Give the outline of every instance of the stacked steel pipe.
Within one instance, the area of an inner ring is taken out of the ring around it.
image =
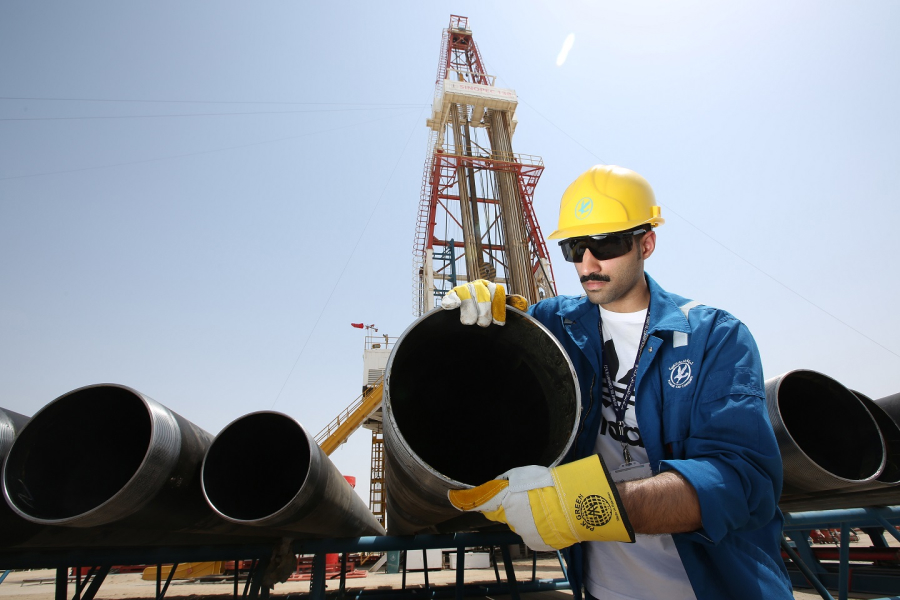
[[[782,455],[784,467],[784,487],[780,505],[783,511],[823,510],[900,504],[900,393],[874,401],[861,393],[850,390],[828,376],[809,370],[796,370],[766,381],[766,390],[769,413]]]
[[[346,537],[384,534],[383,528],[299,422],[283,414],[268,411],[249,414],[231,423],[216,438],[147,396],[123,385],[101,384],[77,389],[54,400],[31,418],[0,408],[0,454],[4,500],[0,505],[0,549],[241,544],[297,538]],[[448,489],[473,487],[513,467],[529,464],[552,466],[562,461],[576,438],[581,408],[578,381],[569,358],[554,336],[529,315],[509,308],[506,327],[461,326],[456,312],[434,311],[420,318],[400,337],[389,360],[384,383],[387,517],[390,534],[435,533],[498,528],[479,514],[461,514],[446,501]],[[784,489],[780,504],[785,512],[900,504],[900,393],[874,401],[820,373],[798,369],[765,382],[769,413],[784,461]]]
[[[0,501],[0,546],[18,544],[32,537],[40,530],[38,526],[19,517],[6,502]],[[18,434],[28,421],[28,417],[6,409],[0,408],[0,465],[2,465]]]
[[[4,527],[0,547],[19,546],[33,548],[212,545],[258,543],[262,540],[278,541],[282,538],[339,537],[382,534],[384,530],[341,475],[301,426],[284,415],[270,414],[268,418],[293,422],[292,437],[278,436],[281,453],[267,456],[259,439],[248,436],[234,441],[234,423],[214,445],[211,435],[145,395],[122,385],[103,384],[85,387],[61,396],[40,410],[24,427],[21,415],[4,411],[0,449],[6,454],[2,477],[3,494],[11,514],[0,513]],[[245,487],[267,507],[278,516],[260,519],[228,518],[204,496],[201,474],[203,460],[211,446],[218,449],[211,458],[207,487],[216,490]],[[235,441],[250,460],[236,460]],[[272,504],[287,497],[290,511]],[[230,462],[226,469],[214,464],[223,455]],[[331,515],[331,522],[321,517],[322,512]],[[20,531],[16,536],[7,536],[7,531]]]
[[[517,465],[536,464],[550,466],[562,460],[574,438],[580,407],[577,381],[567,356],[553,336],[529,316],[510,309],[506,328],[461,326],[457,314],[434,311],[420,318],[399,338],[387,366],[385,382],[385,431],[387,512],[388,532],[396,535],[489,527],[488,523],[477,515],[459,515],[445,499],[448,489],[473,487]],[[900,504],[900,394],[874,401],[815,371],[797,370],[766,381],[767,404],[784,462],[784,489],[780,504],[784,511],[816,510]]]

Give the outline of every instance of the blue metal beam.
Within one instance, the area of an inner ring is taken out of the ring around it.
[[[900,523],[900,506],[891,506],[887,507],[876,507],[785,513],[784,531],[809,529],[838,528],[845,522],[853,523],[853,527],[881,526],[883,520],[889,523]]]

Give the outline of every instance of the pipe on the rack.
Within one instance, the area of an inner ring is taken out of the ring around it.
[[[155,523],[157,527],[188,527],[209,514],[200,491],[199,467],[212,436],[159,403],[131,388],[114,384],[100,384],[83,387],[63,395],[42,408],[31,420],[11,448],[3,475],[3,492],[13,509],[23,517],[37,524],[84,528],[114,524],[135,519]]]
[[[216,437],[205,456],[202,469],[202,485],[207,502],[216,513],[228,521],[243,526],[268,528],[322,537],[353,537],[384,534],[384,530],[372,513],[302,425],[287,415],[270,411],[261,411],[244,416],[232,422]]]
[[[795,370],[765,381],[769,416],[781,451],[784,470],[784,496],[846,488],[873,481],[880,475],[886,465],[886,454],[883,440],[877,424],[862,402],[848,389],[830,377],[811,370]]]
[[[448,490],[474,487],[514,467],[534,464],[553,467],[563,459],[575,437],[581,409],[579,386],[573,366],[561,344],[542,324],[526,314],[508,307],[506,326],[461,326],[458,311],[434,310],[415,321],[397,341],[387,364],[384,388],[384,433],[386,464],[385,476],[387,529],[391,535],[450,532],[484,528],[491,524],[480,513],[462,515],[447,501]]]
[[[897,393],[875,400],[875,403],[890,416],[895,423],[900,427],[900,393]]]
[[[250,535],[215,515],[204,500],[200,483],[200,462],[213,436],[162,405],[131,388],[113,383],[82,387],[57,398],[35,414],[15,440],[7,457],[2,478],[3,493],[10,507],[23,518],[42,527],[39,532],[19,545],[28,548],[175,546],[250,542],[260,534],[257,530]],[[276,541],[281,536],[271,531],[268,538]]]
[[[872,482],[839,489],[800,493],[783,494],[778,506],[785,512],[839,510],[867,507],[900,505],[900,484],[897,480],[900,475],[900,394],[896,394],[872,401],[859,392],[853,392],[868,409],[879,426],[885,444],[886,454],[886,464],[881,474]]]
[[[864,394],[855,390],[851,390],[867,409],[875,421],[881,434],[884,445],[886,458],[885,465],[882,471],[870,486],[876,488],[900,483],[900,426],[883,407]]]
[[[40,527],[24,519],[12,510],[5,500],[0,498],[0,546],[12,546],[32,537],[39,531]],[[0,408],[0,467],[1,469],[16,437],[28,422],[28,417],[7,409]]]

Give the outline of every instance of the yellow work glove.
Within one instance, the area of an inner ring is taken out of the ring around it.
[[[462,285],[456,286],[443,297],[441,304],[443,309],[448,310],[460,308],[460,320],[462,324],[467,325],[477,324],[482,327],[487,327],[492,323],[498,325],[505,325],[507,304],[521,310],[526,310],[527,304],[524,297],[516,295],[507,296],[504,285],[480,279]]]
[[[508,524],[531,549],[539,551],[558,550],[582,541],[611,541],[634,542],[634,533],[620,500],[615,486],[599,456],[592,456],[557,467],[526,466],[512,469],[494,480],[469,490],[452,490],[447,493],[451,503],[460,510],[482,512],[488,519]]]

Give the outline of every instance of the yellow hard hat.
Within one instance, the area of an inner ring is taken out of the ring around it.
[[[612,165],[596,165],[581,175],[565,190],[561,200],[558,229],[549,235],[547,239],[561,239],[629,230],[642,225],[648,224],[654,227],[664,223],[651,186],[641,175],[629,169]]]

